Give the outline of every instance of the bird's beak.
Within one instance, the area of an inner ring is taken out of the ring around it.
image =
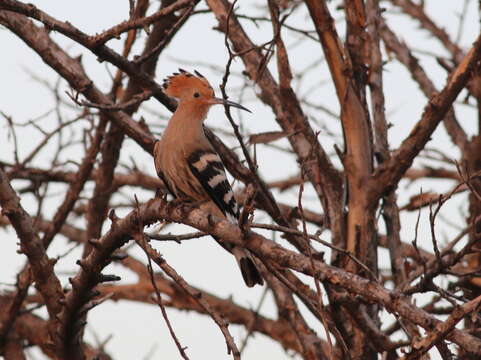
[[[221,104],[238,108],[246,111],[251,113],[251,111],[243,106],[237,103],[227,100],[221,98],[217,98],[215,97],[209,102],[212,104]]]

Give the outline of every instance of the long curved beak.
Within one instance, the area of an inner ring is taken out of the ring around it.
[[[251,111],[243,106],[237,103],[227,100],[221,99],[223,98],[218,98],[214,97],[211,101],[211,104],[221,104],[238,108],[246,111],[251,113]]]

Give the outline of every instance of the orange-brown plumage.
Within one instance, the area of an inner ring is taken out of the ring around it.
[[[223,104],[236,107],[248,111],[249,110],[238,104],[233,102],[215,97],[214,90],[205,77],[195,70],[196,76],[182,69],[179,69],[180,73],[175,73],[164,80],[163,86],[165,94],[178,100],[179,104],[179,108],[188,108],[190,112],[190,117],[196,118],[200,121],[204,120],[210,107],[217,104]]]
[[[214,91],[209,83],[199,72],[197,77],[184,70],[180,70],[180,73],[175,73],[164,80],[163,86],[165,94],[178,99],[183,98],[187,98],[188,95],[192,95],[196,91],[201,93],[204,97],[214,97]]]
[[[163,134],[161,140],[156,143],[154,149],[154,159],[157,172],[164,182],[171,193],[176,197],[192,201],[203,201],[201,208],[216,216],[226,217],[233,222],[237,222],[239,211],[232,190],[225,174],[224,167],[219,157],[204,134],[203,123],[211,106],[217,104],[222,104],[248,110],[240,105],[227,100],[216,98],[214,91],[207,80],[198,71],[194,75],[181,69],[179,73],[175,73],[164,80],[163,86],[166,95],[178,99],[178,106]],[[262,278],[248,251],[240,247],[232,246],[223,242],[218,242],[236,257],[244,279],[249,287],[259,284],[264,284]]]

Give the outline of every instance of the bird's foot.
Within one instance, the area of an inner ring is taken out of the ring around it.
[[[173,207],[174,207],[178,206],[182,204],[191,204],[191,200],[187,198],[182,197],[178,197],[173,199],[168,203]]]
[[[163,200],[163,201],[167,201],[167,199],[168,193],[166,192],[161,188],[157,188],[155,195],[155,198],[159,198]]]

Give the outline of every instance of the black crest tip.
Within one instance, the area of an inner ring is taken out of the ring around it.
[[[196,70],[194,70],[194,73],[198,76],[202,78],[205,78],[201,73]]]

